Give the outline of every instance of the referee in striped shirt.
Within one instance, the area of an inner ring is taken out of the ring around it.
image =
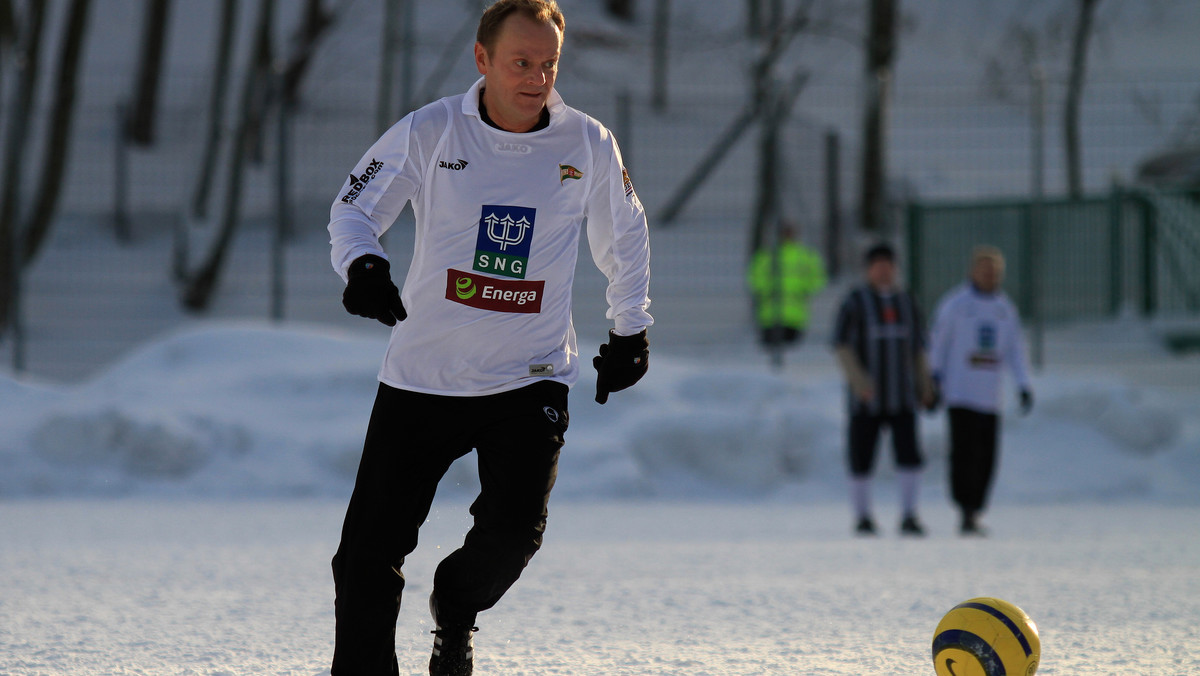
[[[896,286],[895,252],[887,243],[879,243],[870,248],[865,256],[866,282],[851,291],[840,306],[834,330],[833,348],[848,385],[848,453],[851,495],[856,518],[856,532],[864,536],[877,533],[871,510],[870,483],[880,432],[885,425],[890,431],[900,484],[902,509],[901,534],[917,536],[925,535],[916,510],[918,481],[923,462],[917,436],[917,406],[931,408],[937,403],[927,359],[924,322],[913,297]]]

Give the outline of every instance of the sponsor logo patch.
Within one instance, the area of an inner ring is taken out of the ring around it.
[[[341,199],[342,203],[353,204],[357,198],[371,181],[373,180],[384,167],[384,163],[372,158],[370,163],[360,176],[349,174],[349,187],[348,191]]]
[[[528,154],[532,152],[531,146],[522,143],[504,142],[495,143],[495,150],[498,152],[520,154]]]
[[[540,312],[545,282],[541,280],[535,281],[524,281],[492,278],[448,268],[445,298],[451,301],[479,309],[497,312],[535,314]]]
[[[624,189],[626,197],[632,197],[634,193],[634,190],[632,182],[626,169],[622,167],[622,174]]]
[[[476,249],[472,270],[519,279],[525,279],[526,270],[535,223],[536,210],[532,208],[501,205],[483,205],[481,213]]]

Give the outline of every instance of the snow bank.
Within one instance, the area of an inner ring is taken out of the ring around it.
[[[275,497],[349,494],[376,385],[375,375],[385,340],[309,327],[279,328],[262,324],[215,324],[172,335],[138,350],[90,382],[75,386],[52,386],[0,376],[0,497],[154,495],[205,497]],[[564,498],[666,497],[797,500],[839,498],[844,494],[842,387],[833,368],[801,364],[778,375],[756,358],[697,359],[654,353],[650,374],[636,388],[614,395],[605,407],[593,403],[594,378],[586,373],[572,396],[572,420],[555,495]],[[1200,471],[1200,430],[1190,422],[1198,399],[1119,381],[1048,374],[1038,380],[1039,403],[1032,416],[1006,415],[997,498],[1037,502],[1121,497],[1195,501]],[[930,469],[924,478],[928,493],[944,493],[945,427],[942,414],[922,416],[922,435]],[[454,465],[442,491],[471,496],[478,486],[469,457]],[[879,485],[888,486],[892,463],[885,449],[878,466]],[[814,345],[809,359],[828,359]]]

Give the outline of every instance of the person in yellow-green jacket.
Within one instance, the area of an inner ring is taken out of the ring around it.
[[[749,267],[747,280],[754,299],[754,310],[762,342],[766,345],[787,345],[799,343],[809,322],[809,299],[825,287],[827,280],[824,264],[815,251],[796,240],[794,231],[785,225],[780,232],[778,248],[764,247],[755,252]]]

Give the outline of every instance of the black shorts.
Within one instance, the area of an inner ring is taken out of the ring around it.
[[[908,470],[918,469],[924,464],[917,441],[916,430],[916,416],[914,412],[909,411],[895,414],[879,415],[857,413],[851,414],[848,431],[848,443],[850,472],[854,476],[862,477],[870,475],[873,470],[881,427],[886,426],[890,429],[895,460],[898,467]]]

